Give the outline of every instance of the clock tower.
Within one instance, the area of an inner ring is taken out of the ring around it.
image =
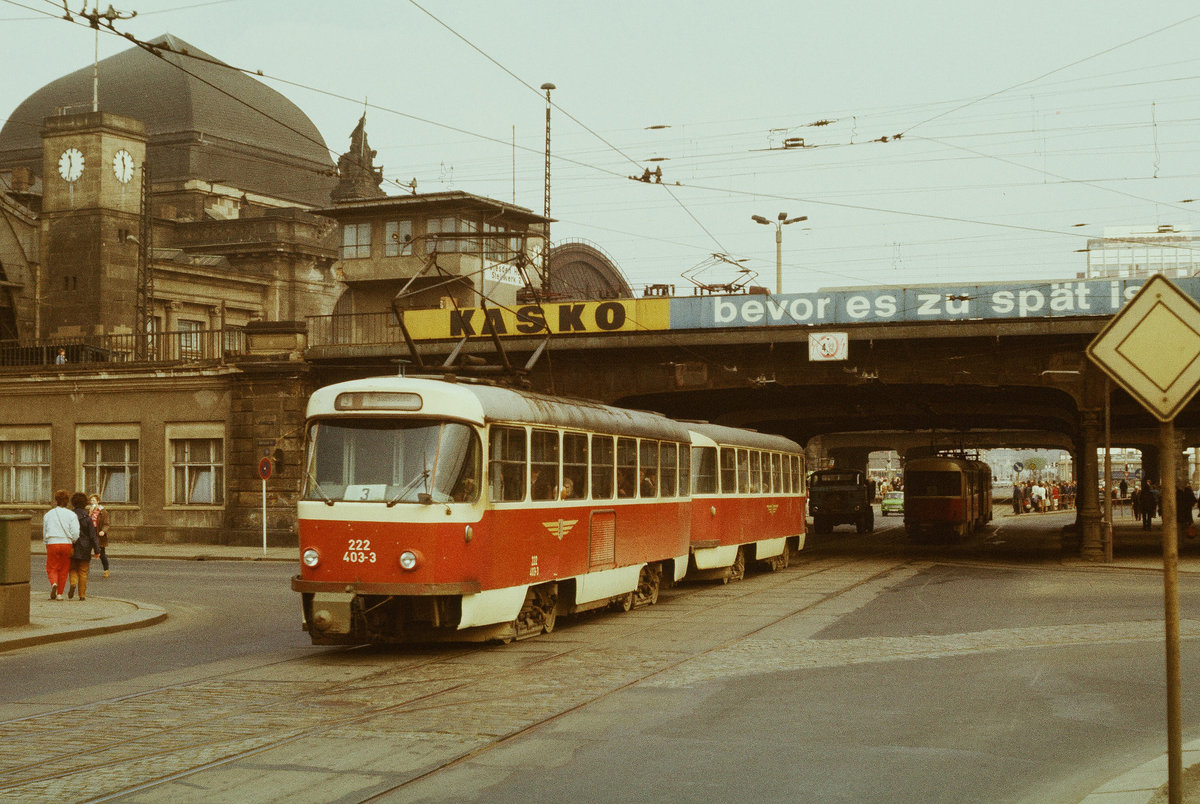
[[[91,334],[116,334],[133,332],[137,291],[137,266],[143,169],[146,157],[146,134],[143,122],[107,112],[90,112],[45,118],[42,134],[43,152],[43,202],[41,214],[41,268],[37,283],[38,311],[38,337],[49,338]]]

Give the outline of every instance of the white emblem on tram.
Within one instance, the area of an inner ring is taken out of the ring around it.
[[[769,504],[766,506],[769,514],[774,515],[779,508],[779,504]]]
[[[566,520],[560,519],[556,521],[542,522],[543,526],[547,528],[549,532],[560,540],[570,533],[578,520]]]

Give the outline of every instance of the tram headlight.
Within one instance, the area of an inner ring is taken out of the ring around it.
[[[302,554],[302,563],[309,568],[315,568],[320,562],[320,556],[317,550],[312,548],[307,548]]]
[[[399,564],[403,570],[410,571],[416,568],[419,562],[418,554],[410,550],[405,550],[399,557]]]

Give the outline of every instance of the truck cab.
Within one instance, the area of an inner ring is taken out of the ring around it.
[[[874,484],[860,471],[849,469],[824,469],[813,473],[810,478],[809,491],[809,509],[813,518],[815,534],[828,534],[839,524],[853,524],[859,534],[872,532],[874,527],[874,517],[872,505],[874,494]]]

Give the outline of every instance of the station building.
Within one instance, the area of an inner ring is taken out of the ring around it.
[[[597,248],[570,243],[545,266],[547,219],[523,207],[459,191],[386,195],[361,118],[336,162],[311,119],[283,95],[169,34],[99,62],[99,103],[93,110],[91,65],[37,89],[11,113],[0,132],[0,500],[0,513],[31,513],[35,532],[56,488],[100,493],[112,515],[115,540],[255,543],[266,531],[271,544],[295,544],[294,503],[301,484],[304,400],[319,381],[304,355],[311,327],[326,339],[357,338],[363,326],[394,327],[396,309],[477,304],[478,295],[508,305],[523,293],[552,292],[555,265],[562,265],[558,292],[603,298],[629,294],[629,287]],[[258,464],[263,456],[273,460],[265,524]]]

